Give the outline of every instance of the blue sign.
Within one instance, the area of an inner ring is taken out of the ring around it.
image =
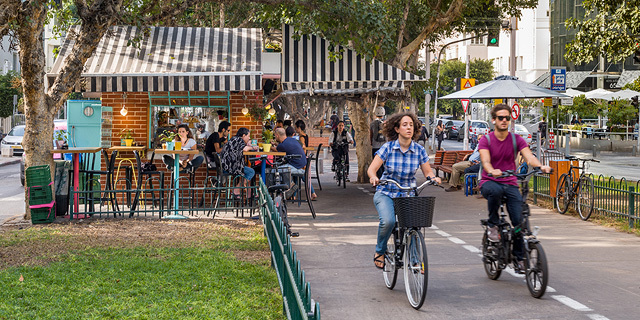
[[[561,91],[566,91],[566,67],[552,67],[551,70],[550,89],[552,90]]]

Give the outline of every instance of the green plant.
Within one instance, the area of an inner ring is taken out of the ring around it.
[[[280,43],[270,42],[265,45],[265,48],[269,49],[273,49],[274,52],[281,52],[282,50]]]
[[[255,106],[250,108],[248,113],[253,119],[254,120],[258,122],[262,122],[271,116],[268,114],[268,110],[267,110],[263,107],[259,106]]]
[[[177,137],[177,133],[174,132],[169,130],[164,130],[164,132],[158,136],[161,141],[165,142],[169,142],[173,141]]]
[[[131,129],[122,129],[120,134],[120,138],[123,139],[133,139],[133,130]]]
[[[68,132],[65,130],[60,130],[54,133],[54,139],[58,141],[64,141],[68,140]]]
[[[262,135],[262,139],[264,143],[270,143],[273,139],[273,131],[271,130],[263,130]]]

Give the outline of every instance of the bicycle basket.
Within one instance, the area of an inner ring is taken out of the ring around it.
[[[276,175],[275,177],[276,169],[274,168],[266,168],[265,171],[265,184],[267,187],[272,186],[276,184]],[[281,179],[281,183],[290,186],[291,184],[291,169],[289,168],[278,168],[277,170],[279,173]]]
[[[431,196],[425,197],[405,197],[393,198],[394,210],[400,227],[430,227],[432,224],[433,213],[435,204],[435,197]]]

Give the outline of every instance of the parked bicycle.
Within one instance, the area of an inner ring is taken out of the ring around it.
[[[350,145],[346,142],[337,142],[334,147],[338,150],[340,155],[339,159],[335,165],[335,172],[334,179],[339,187],[342,183],[343,188],[346,188],[346,183],[348,179],[348,165],[347,161],[348,145]]]
[[[509,264],[513,264],[515,270],[524,272],[527,285],[531,295],[536,298],[542,297],[546,290],[549,276],[546,256],[540,242],[536,237],[540,227],[535,227],[532,232],[529,223],[530,212],[527,200],[529,190],[528,179],[530,175],[543,172],[539,168],[535,168],[526,174],[517,174],[512,170],[505,171],[499,178],[516,176],[519,182],[523,201],[523,208],[522,212],[523,220],[519,226],[512,226],[506,219],[505,206],[506,200],[504,197],[500,209],[500,221],[498,225],[499,239],[496,243],[488,238],[488,219],[482,219],[481,223],[485,230],[482,241],[482,259],[485,271],[489,279],[496,280],[500,277],[501,273]],[[522,235],[524,242],[524,270],[519,270],[516,258],[513,251],[516,235]]]
[[[300,233],[291,231],[291,227],[288,221],[288,214],[286,200],[286,191],[290,189],[291,185],[290,186],[291,179],[289,175],[289,181],[285,181],[281,171],[277,167],[287,163],[292,159],[296,159],[302,156],[298,154],[293,155],[286,155],[273,161],[273,164],[271,170],[273,173],[273,184],[269,185],[268,188],[269,193],[273,199],[274,205],[286,228],[288,235],[292,237],[298,237]],[[259,160],[266,161],[267,157],[266,155],[254,158],[251,158],[250,161]]]
[[[385,260],[383,271],[383,277],[387,288],[393,289],[396,282],[398,270],[404,268],[405,291],[412,308],[419,309],[423,304],[426,296],[428,280],[428,269],[427,252],[421,228],[431,226],[435,201],[435,197],[418,197],[419,193],[428,185],[437,185],[436,180],[428,180],[418,187],[404,187],[394,180],[379,180],[381,185],[392,183],[402,190],[408,193],[408,197],[393,198],[394,208],[397,219],[395,227],[387,245],[387,251],[384,256]]]
[[[568,173],[564,173],[559,178],[556,191],[555,204],[558,212],[564,214],[570,206],[571,202],[575,201],[575,208],[582,220],[588,220],[593,211],[595,194],[593,182],[586,171],[588,167],[586,162],[600,162],[599,160],[593,159],[580,159],[574,156],[564,157],[571,161],[575,160],[582,161],[582,166],[576,166],[570,165],[570,169]],[[583,170],[578,179],[576,179],[576,170]]]

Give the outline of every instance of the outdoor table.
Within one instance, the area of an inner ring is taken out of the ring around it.
[[[276,156],[285,156],[287,152],[268,151],[270,152],[258,151],[245,151],[244,150],[243,155],[248,156],[254,156],[254,157],[258,156],[267,155],[267,156],[271,155],[275,157]],[[261,177],[263,182],[266,183],[265,177],[266,173],[266,161],[261,161],[261,172],[260,170]]]
[[[73,180],[74,196],[74,212],[78,215],[79,207],[79,197],[78,193],[79,189],[79,153],[95,153],[100,151],[103,149],[100,147],[70,147],[67,149],[57,149],[51,150],[51,154],[55,154],[72,153],[72,159],[74,176]],[[84,218],[84,215],[80,216],[77,218]],[[72,215],[70,213],[70,219],[72,219]]]
[[[173,167],[174,174],[173,178],[176,191],[174,194],[174,209],[175,211],[173,215],[169,215],[164,217],[166,219],[185,219],[188,217],[178,214],[179,196],[179,171],[180,173],[179,156],[182,155],[188,155],[192,154],[195,155],[199,154],[199,150],[172,150],[160,149],[156,149],[153,151],[157,154],[170,154],[174,155],[174,169]]]

